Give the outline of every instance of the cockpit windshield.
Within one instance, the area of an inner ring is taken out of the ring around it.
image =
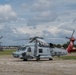
[[[19,50],[18,51],[22,50],[23,51],[27,48],[25,47],[21,47],[17,49]]]
[[[26,48],[27,47],[22,47],[21,51],[22,50],[23,52]]]

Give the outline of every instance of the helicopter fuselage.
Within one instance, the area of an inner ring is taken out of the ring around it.
[[[39,47],[38,45],[37,48],[35,48],[34,46],[30,46],[29,44],[28,46],[25,46],[26,48],[24,50],[18,50],[19,51],[13,52],[13,55],[14,57],[18,57],[21,58],[25,60],[27,59],[28,60],[28,59],[32,59],[35,58],[37,60],[37,59],[43,59],[43,58],[47,58],[47,59],[54,59],[52,58],[53,56],[61,56],[61,55],[66,55],[67,54],[67,51],[62,49],[58,49],[58,48],[50,48],[50,47]],[[35,50],[36,49],[36,50]]]

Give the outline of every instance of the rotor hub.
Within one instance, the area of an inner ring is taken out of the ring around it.
[[[69,41],[75,41],[75,38],[73,37],[69,39],[71,40]]]

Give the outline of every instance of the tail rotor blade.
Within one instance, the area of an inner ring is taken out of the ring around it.
[[[72,37],[73,37],[75,30],[73,30],[73,32],[71,36]]]

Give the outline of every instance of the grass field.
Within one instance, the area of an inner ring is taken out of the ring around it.
[[[76,60],[76,56],[61,56],[60,59],[67,60],[73,59]]]
[[[0,50],[0,55],[11,55],[12,53],[13,52],[17,50],[15,49],[9,49],[1,51]]]
[[[66,60],[72,60],[72,59],[76,60],[76,52],[72,52],[74,53],[68,53],[67,55],[61,56],[60,55],[59,59]]]

